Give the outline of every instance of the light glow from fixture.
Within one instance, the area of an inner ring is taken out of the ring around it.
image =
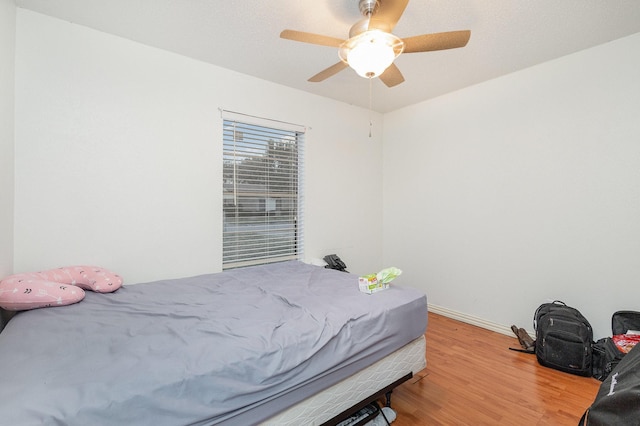
[[[339,53],[340,59],[351,67],[361,76],[367,78],[374,78],[380,75],[392,64],[395,59],[404,50],[404,42],[399,38],[392,34],[378,30],[370,30],[362,33],[347,40],[340,46]]]

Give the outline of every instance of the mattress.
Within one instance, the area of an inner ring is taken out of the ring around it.
[[[371,365],[424,334],[427,316],[425,295],[417,290],[397,285],[371,296],[358,291],[357,276],[292,261],[193,277],[126,286],[111,294],[88,293],[83,301],[73,305],[22,312],[15,316],[0,335],[0,378],[12,387],[0,386],[0,417],[8,424],[118,425],[122,424],[151,425],[247,425],[261,422]]]
[[[341,381],[318,394],[314,395],[266,421],[261,426],[294,426],[305,425],[312,426],[319,425],[331,419],[336,415],[346,410],[407,375],[408,373],[415,374],[426,367],[426,337],[422,336],[370,366]]]

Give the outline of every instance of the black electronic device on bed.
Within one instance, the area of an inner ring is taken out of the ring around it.
[[[339,271],[348,272],[346,269],[347,267],[345,263],[335,254],[331,254],[324,257],[323,259],[327,264],[324,268],[339,270]]]

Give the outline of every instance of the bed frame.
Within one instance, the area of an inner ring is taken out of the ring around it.
[[[299,403],[276,416],[262,423],[263,426],[308,425],[334,426],[347,419],[354,413],[382,397],[386,397],[386,405],[391,407],[391,396],[393,389],[410,379],[426,366],[426,338],[422,336],[367,368],[315,395]]]

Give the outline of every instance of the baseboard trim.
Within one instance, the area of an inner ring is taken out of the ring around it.
[[[428,311],[456,320],[476,326],[496,332],[514,337],[515,336],[509,325],[507,326],[489,321],[484,319],[446,308],[438,305],[428,304]]]

